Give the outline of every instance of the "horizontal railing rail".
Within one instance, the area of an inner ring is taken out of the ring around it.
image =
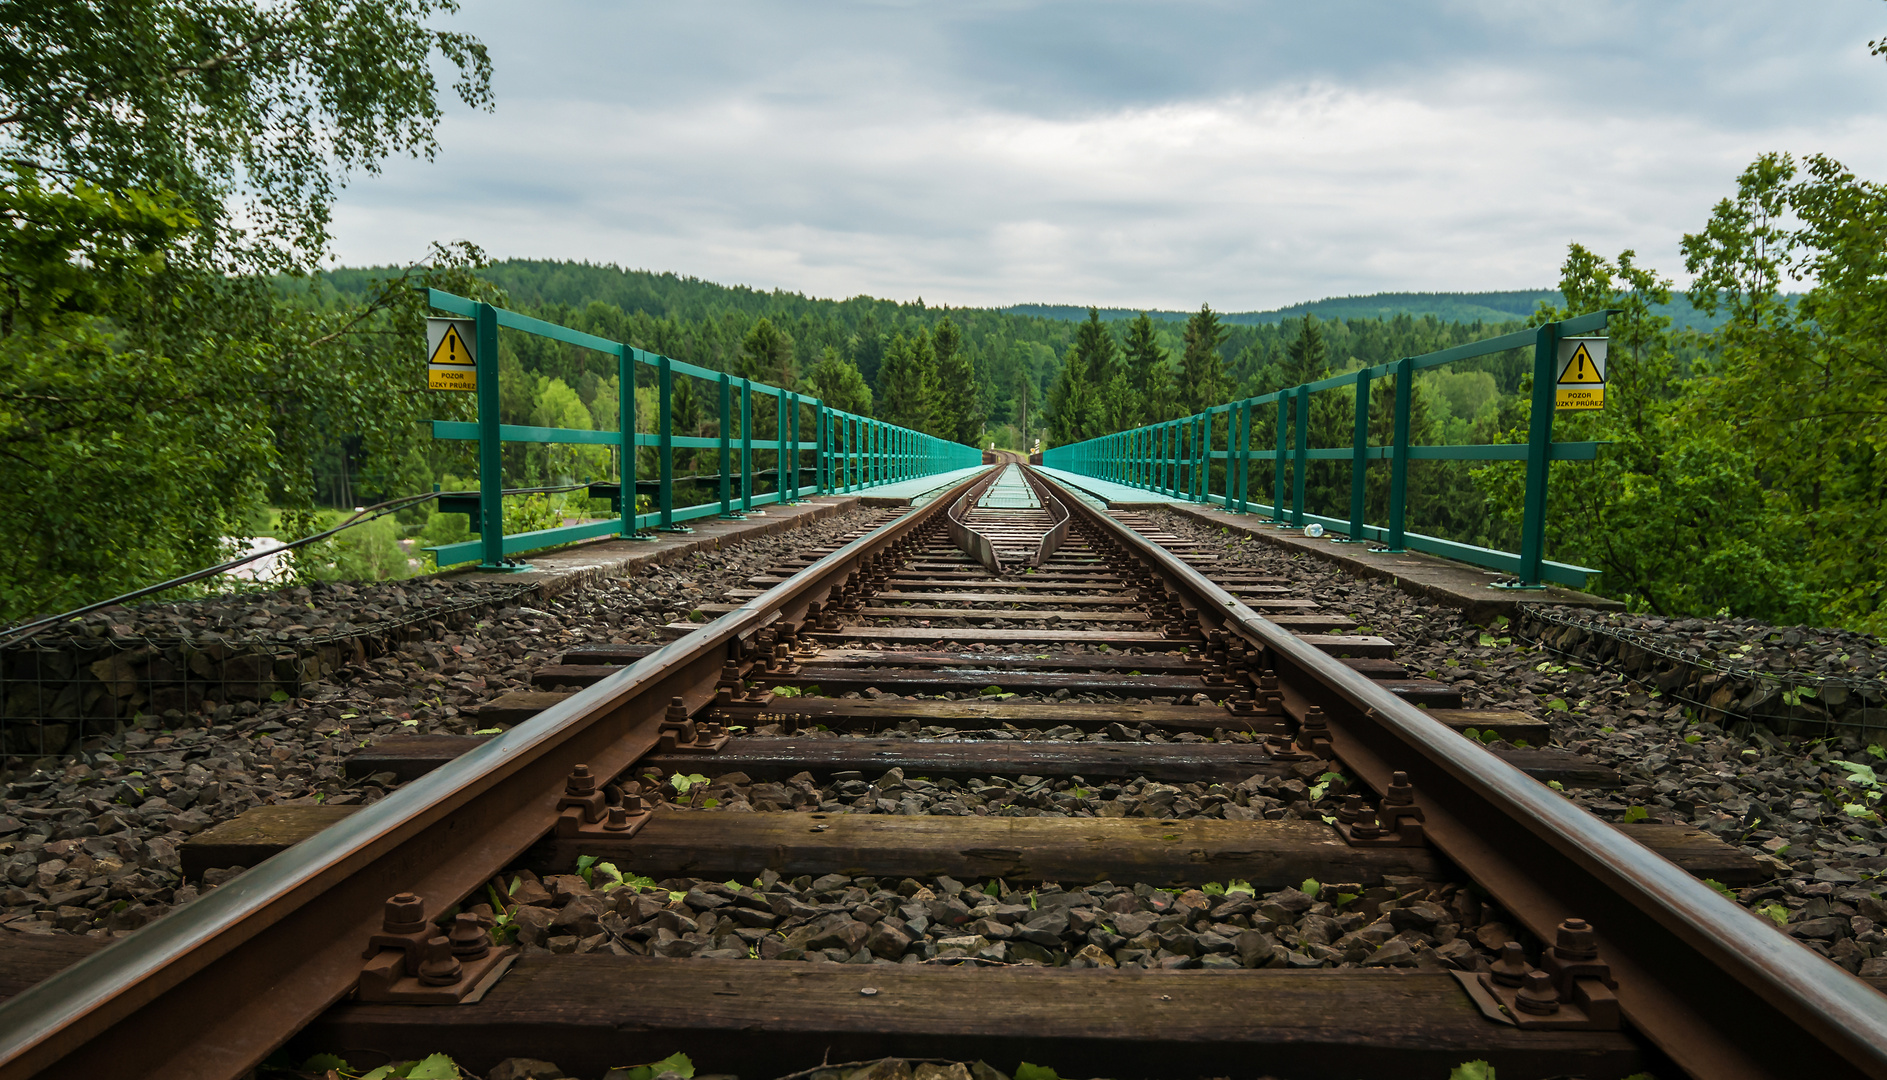
[[[685,522],[712,516],[735,518],[768,504],[788,505],[808,494],[845,493],[981,465],[981,454],[973,448],[825,405],[821,399],[682,361],[439,290],[427,290],[433,309],[474,322],[477,421],[433,421],[433,438],[476,442],[480,491],[476,504],[467,506],[476,539],[431,548],[440,567],[477,560],[487,569],[519,569],[510,556],[612,534],[631,539],[645,530],[688,531]],[[499,421],[498,331],[501,327],[608,354],[618,359],[619,429],[606,431],[505,424]],[[501,449],[505,443],[607,446],[618,453],[620,477],[610,496],[615,517],[506,536],[503,529]],[[718,500],[689,506],[675,506],[675,487],[697,479],[675,475],[676,450],[718,450]],[[717,398],[715,436],[677,434],[673,399],[676,377],[698,380]],[[651,433],[637,430],[636,373],[645,367],[653,372],[658,403]],[[653,507],[640,513],[633,494],[648,487],[638,475],[637,448],[656,450]],[[755,439],[755,399],[774,399],[773,435]],[[757,478],[774,477],[775,491],[755,494]],[[762,454],[773,457],[769,468],[756,467]]]
[[[1218,405],[1189,416],[1047,449],[1041,458],[1045,466],[1196,502],[1217,503],[1237,513],[1263,512],[1281,526],[1300,528],[1312,524],[1343,531],[1340,540],[1383,543],[1392,552],[1413,550],[1452,558],[1514,575],[1519,587],[1535,588],[1547,581],[1581,588],[1596,570],[1544,559],[1546,496],[1550,461],[1595,460],[1601,442],[1553,442],[1557,352],[1561,338],[1603,331],[1614,311],[1605,310]],[[1529,437],[1526,443],[1471,445],[1409,445],[1414,373],[1454,362],[1528,347],[1534,349]],[[1507,552],[1406,531],[1407,465],[1410,460],[1525,460],[1527,468],[1519,552]],[[1308,418],[1312,393],[1355,386],[1354,435],[1350,446],[1309,447]],[[1348,520],[1319,515],[1306,510],[1305,487],[1309,461],[1352,461]],[[1387,446],[1370,443],[1372,381],[1394,378],[1393,439]],[[1391,467],[1387,525],[1365,522],[1367,466],[1371,460],[1387,460]],[[1262,449],[1252,446],[1256,408],[1276,404],[1275,446]],[[1270,504],[1253,500],[1252,462],[1272,461],[1273,489]],[[1224,464],[1224,491],[1212,491],[1212,466]],[[1225,449],[1216,448],[1222,430]]]

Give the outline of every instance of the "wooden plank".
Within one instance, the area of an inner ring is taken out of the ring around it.
[[[280,850],[306,839],[353,813],[357,806],[296,805],[266,805],[249,809],[233,819],[219,823],[188,838],[179,850],[182,874],[187,879],[198,879],[206,869],[252,865]]]
[[[737,738],[707,762],[697,755],[652,755],[639,764],[692,774],[708,768],[715,776],[737,771],[758,780],[784,779],[804,770],[820,775],[857,769],[873,779],[896,766],[912,777],[965,779],[971,777],[1035,775],[1047,777],[1079,776],[1086,780],[1123,780],[1141,776],[1162,781],[1238,782],[1254,775],[1293,776],[1289,763],[1275,761],[1261,745],[1246,743],[1206,743],[1066,742],[1047,740],[886,740],[778,737],[774,738]]]
[[[1107,879],[1174,887],[1240,879],[1263,891],[1296,885],[1307,878],[1375,884],[1386,874],[1439,878],[1447,873],[1441,861],[1426,848],[1349,847],[1332,827],[1318,821],[1234,821],[1198,819],[905,816],[838,813],[729,813],[670,809],[656,814],[634,838],[548,838],[525,857],[528,865],[541,871],[568,873],[579,855],[593,855],[658,880],[680,876],[748,879],[769,868],[786,877],[830,872],[926,878],[946,874],[960,880],[1053,881],[1084,884]]]
[[[24,933],[0,928],[0,1001],[12,997],[57,972],[98,951],[110,943],[109,939],[72,934],[52,934]]]
[[[478,722],[484,726],[511,726],[524,721],[544,710],[570,697],[570,693],[539,691],[510,691],[480,706],[477,711]]]
[[[1322,822],[1016,817],[969,817],[663,810],[632,839],[548,839],[533,849],[528,861],[547,870],[567,871],[578,854],[594,854],[650,876],[751,876],[768,867],[788,876],[834,872],[1029,880],[1145,882],[1178,886],[1238,878],[1275,890],[1313,876],[1326,881],[1378,882],[1383,874],[1442,875],[1442,863],[1426,848],[1350,848]],[[194,880],[209,868],[254,865],[353,813],[358,807],[260,806],[187,840],[180,850],[184,875]],[[1769,880],[1769,866],[1699,830],[1685,826],[1638,823],[1615,827],[1690,873],[1736,887]]]
[[[1131,729],[1144,722],[1168,731],[1192,731],[1208,735],[1215,729],[1267,732],[1283,730],[1279,721],[1266,718],[1236,718],[1221,708],[1137,703],[1026,702],[974,700],[841,699],[813,697],[777,699],[767,708],[717,707],[712,710],[713,719],[750,726],[799,720],[826,724],[835,729],[873,731],[916,720],[920,725],[977,728],[1001,728],[1004,724],[1045,729],[1065,725],[1092,732],[1117,722]]]
[[[291,1043],[291,1057],[337,1051],[360,1067],[443,1052],[478,1074],[517,1054],[552,1060],[570,1076],[599,1076],[616,1064],[653,1061],[685,1049],[699,1073],[768,1077],[836,1062],[895,1057],[985,1061],[1011,1074],[1019,1061],[1046,1062],[1067,1076],[1351,1076],[1443,1077],[1464,1060],[1486,1059],[1504,1080],[1533,1080],[1570,1075],[1619,1077],[1651,1067],[1634,1039],[1621,1032],[1528,1032],[1487,1021],[1447,973],[1367,970],[1157,971],[1018,967],[979,970],[917,965],[890,966],[532,953],[523,957],[480,1003],[441,1009],[348,1003],[330,1009]]]
[[[1304,643],[1336,656],[1389,658],[1394,656],[1396,645],[1382,637],[1369,635],[1326,635],[1305,633],[1298,636]]]
[[[971,627],[946,628],[874,627],[852,624],[833,632],[813,631],[801,635],[823,641],[904,641],[924,643],[951,641],[967,644],[1019,644],[1026,643],[1107,645],[1111,647],[1137,647],[1164,650],[1185,647],[1186,641],[1167,638],[1159,634],[1127,631],[1010,628],[998,629]]]
[[[360,778],[390,771],[400,783],[413,779],[483,744],[490,736],[476,735],[407,735],[384,738],[351,754],[344,764],[345,774],[351,778]]]
[[[910,668],[993,667],[1018,670],[1141,671],[1168,674],[1202,674],[1208,666],[1197,654],[1186,654],[1183,643],[1176,642],[1173,652],[1065,653],[1028,651],[1022,652],[948,652],[921,650],[877,650],[833,647],[823,648],[814,662],[825,664],[852,664]],[[605,644],[576,647],[564,652],[561,664],[626,664],[649,654],[657,646]],[[1340,661],[1367,678],[1389,680],[1410,679],[1408,668],[1393,659],[1348,657]]]
[[[887,590],[874,593],[871,599],[877,602],[912,603],[995,603],[1033,605],[1050,604],[1115,607],[1132,606],[1138,602],[1129,594],[1118,591],[1108,595],[1080,595],[1060,593],[1020,592],[1013,593],[985,592],[952,593],[948,592]],[[731,599],[751,599],[764,594],[759,589],[731,589],[724,594]],[[1310,608],[1316,606],[1310,601],[1291,601]]]
[[[1174,743],[1027,741],[1021,740],[801,739],[790,737],[738,737],[711,759],[680,755],[644,757],[642,764],[691,773],[709,764],[718,774],[739,771],[758,779],[781,778],[806,770],[821,774],[854,769],[877,774],[896,766],[915,776],[1035,775],[1095,779],[1143,776],[1167,781],[1239,780],[1254,774],[1283,775],[1291,770],[1272,761],[1253,743]],[[402,780],[415,778],[482,744],[489,736],[393,736],[355,753],[344,766],[351,778],[391,771]],[[1496,755],[1544,782],[1556,781],[1567,787],[1619,788],[1623,783],[1616,771],[1590,759],[1557,749],[1495,750]]]

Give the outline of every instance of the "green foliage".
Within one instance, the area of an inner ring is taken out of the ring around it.
[[[1053,1068],[1037,1065],[1027,1062],[1020,1062],[1013,1075],[1013,1080],[1062,1080]]]
[[[738,364],[735,373],[743,377],[786,389],[793,389],[795,385],[794,343],[792,338],[764,316],[756,321],[742,340]]]
[[[939,388],[934,352],[929,331],[921,330],[910,340],[901,334],[895,336],[885,350],[877,397],[879,417],[890,423],[928,432],[933,430],[939,411]]]
[[[1313,898],[1317,897],[1321,891],[1322,886],[1316,879],[1308,878],[1300,884],[1300,891]]]
[[[1449,1075],[1449,1080],[1496,1080],[1496,1072],[1493,1066],[1485,1060],[1476,1060],[1467,1062],[1455,1067]]]
[[[692,1078],[695,1074],[695,1067],[692,1061],[685,1053],[678,1052],[668,1057],[656,1062],[635,1066],[620,1066],[611,1070],[611,1075],[619,1080],[652,1080],[653,1077],[670,1072],[685,1078]]]
[[[708,783],[708,778],[701,774],[685,774],[675,773],[668,778],[668,782],[676,791],[678,795],[685,796],[693,787]]]
[[[1203,303],[1199,310],[1187,322],[1184,335],[1184,346],[1180,363],[1181,396],[1185,413],[1194,413],[1227,400],[1231,391],[1220,349],[1230,332],[1220,321],[1219,315]]]
[[[1555,437],[1607,442],[1597,462],[1553,465],[1547,521],[1549,552],[1602,569],[1596,589],[1664,615],[1731,613],[1776,622],[1829,624],[1876,632],[1886,627],[1887,578],[1873,553],[1887,543],[1887,501],[1880,498],[1887,433],[1887,387],[1875,358],[1887,325],[1887,262],[1876,239],[1887,226],[1887,186],[1862,180],[1830,158],[1759,157],[1739,178],[1736,195],[1717,204],[1702,230],[1683,240],[1686,270],[1695,276],[1689,300],[1718,324],[1708,336],[1671,330],[1669,282],[1623,253],[1614,264],[1575,244],[1562,270],[1563,308],[1540,307],[1538,322],[1612,306],[1605,410],[1556,418]],[[1513,536],[1523,494],[1516,462],[1476,470]],[[1509,441],[1523,437],[1525,408],[1501,420]],[[1789,279],[1812,284],[1799,298],[1780,292]]]
[[[421,393],[419,283],[475,287],[458,272],[478,259],[473,249],[437,250],[428,265],[385,274],[347,303],[328,303],[261,275],[306,273],[323,252],[336,177],[351,169],[373,171],[388,152],[431,155],[440,111],[431,59],[441,55],[460,75],[454,89],[470,105],[489,103],[489,64],[478,41],[422,25],[457,6],[425,0],[215,5],[94,1],[13,6],[0,50],[0,100],[7,159],[0,183],[0,419],[0,499],[12,509],[0,526],[0,620],[74,605],[215,562],[265,499],[303,510],[313,505],[312,460],[335,452],[374,459],[368,475],[384,491],[411,482],[414,424],[437,406]],[[299,536],[310,519],[296,514],[284,522]]]
[[[836,348],[828,346],[823,352],[820,360],[807,375],[807,392],[822,400],[826,406],[863,416],[872,414],[873,393],[855,364],[841,357]]]
[[[1649,813],[1645,807],[1634,805],[1626,810],[1621,819],[1623,823],[1630,824],[1649,819]]]
[[[1710,878],[1706,878],[1702,881],[1720,895],[1728,899],[1736,900],[1736,895],[1734,891],[1722,883]]]

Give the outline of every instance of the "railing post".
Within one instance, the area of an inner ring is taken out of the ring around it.
[[[1349,539],[1353,542],[1364,542],[1364,531],[1365,499],[1370,408],[1369,395],[1371,378],[1369,367],[1364,367],[1358,372],[1355,384],[1355,428],[1353,437],[1350,506]]]
[[[737,516],[733,510],[731,492],[732,445],[731,440],[732,405],[731,378],[726,372],[719,376],[719,491],[721,507],[720,517],[733,518]]]
[[[1195,501],[1210,503],[1210,472],[1213,420],[1213,415],[1209,410],[1200,414],[1195,445]]]
[[[1250,427],[1250,405],[1248,400],[1239,400],[1230,412],[1230,421],[1228,431],[1228,510],[1235,490],[1238,504],[1237,512],[1242,514],[1248,513],[1248,462]],[[1230,473],[1235,467],[1237,471],[1235,479]]]
[[[672,371],[670,358],[665,355],[657,355],[658,379],[659,468],[658,479],[659,519],[658,530],[663,531],[682,531],[673,521]]]
[[[785,441],[790,450],[791,468],[789,485],[786,489],[788,501],[797,502],[800,488],[800,433],[799,428],[800,414],[798,394],[789,392],[782,392],[781,399],[784,406],[790,398],[790,426],[790,437]]]
[[[743,514],[751,512],[754,481],[752,462],[752,403],[751,380],[743,377],[741,391],[741,460],[742,478],[741,497]]]
[[[1519,585],[1525,588],[1541,587],[1550,447],[1556,399],[1556,377],[1555,368],[1559,331],[1559,323],[1548,323],[1539,327],[1536,333],[1525,495],[1520,548]]]
[[[820,495],[831,494],[831,469],[829,432],[831,415],[821,400],[815,403],[816,448],[815,452],[817,489]]]
[[[1307,436],[1308,430],[1309,390],[1306,385],[1300,385],[1296,390],[1296,441],[1293,486],[1292,524],[1294,528],[1304,526],[1306,479],[1308,456]]]
[[[1405,524],[1408,457],[1412,403],[1414,364],[1413,358],[1404,358],[1397,364],[1393,444],[1392,448],[1389,515],[1388,550],[1393,553],[1405,552]]]
[[[1274,480],[1273,487],[1273,508],[1272,521],[1281,524],[1285,521],[1285,473],[1290,413],[1291,391],[1280,391],[1277,401],[1277,419],[1275,427]]]
[[[503,505],[502,454],[497,321],[496,310],[491,304],[479,303],[475,311],[476,359],[480,501],[480,519],[476,524],[479,531],[482,561],[481,569],[504,571],[503,534]]]
[[[619,427],[621,438],[621,458],[619,472],[619,499],[622,519],[619,535],[625,538],[634,538],[637,529],[636,476],[636,431],[635,352],[632,346],[620,343],[618,354],[619,380]]]

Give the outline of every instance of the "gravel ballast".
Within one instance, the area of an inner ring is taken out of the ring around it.
[[[399,734],[469,734],[480,728],[473,709],[510,690],[530,688],[533,671],[576,644],[656,641],[662,624],[687,618],[695,608],[808,547],[825,545],[878,519],[870,511],[856,511],[584,587],[549,599],[527,597],[504,603],[466,628],[403,644],[389,654],[328,670],[293,697],[208,703],[197,711],[172,710],[125,723],[119,734],[87,740],[76,753],[33,760],[8,759],[0,805],[0,932],[127,933],[199,895],[200,886],[180,880],[177,848],[187,837],[256,806],[320,802],[329,805],[367,804],[383,796],[391,779],[384,775],[351,781],[342,774],[345,757],[376,739]],[[297,591],[229,597],[223,610],[212,600],[101,611],[97,624],[133,635],[175,634],[182,619],[201,633],[259,618],[272,623],[309,610]],[[456,599],[477,599],[488,587],[480,583],[404,582],[332,585],[319,588],[324,626],[367,625],[436,589]]]
[[[1877,814],[1878,784],[1872,771],[1887,751],[1852,734],[1827,738],[1780,736],[1757,724],[1740,736],[1705,718],[1709,709],[1669,697],[1655,685],[1558,653],[1500,626],[1484,627],[1379,580],[1353,576],[1328,563],[1234,536],[1176,514],[1155,512],[1153,519],[1177,536],[1225,542],[1219,567],[1261,570],[1288,580],[1294,595],[1318,601],[1326,611],[1356,618],[1359,633],[1376,633],[1397,643],[1397,659],[1412,671],[1455,685],[1469,708],[1516,709],[1553,724],[1553,744],[1612,766],[1626,779],[1622,792],[1569,790],[1565,796],[1609,821],[1642,820],[1695,826],[1776,866],[1776,882],[1736,892],[1739,901],[1777,921],[1788,934],[1852,972],[1887,977],[1887,911],[1876,880],[1887,870],[1887,832]],[[1678,651],[1702,646],[1777,668],[1867,677],[1878,674],[1887,653],[1877,640],[1847,631],[1775,627],[1747,620],[1666,620],[1642,616],[1609,616],[1642,632],[1665,635]]]

